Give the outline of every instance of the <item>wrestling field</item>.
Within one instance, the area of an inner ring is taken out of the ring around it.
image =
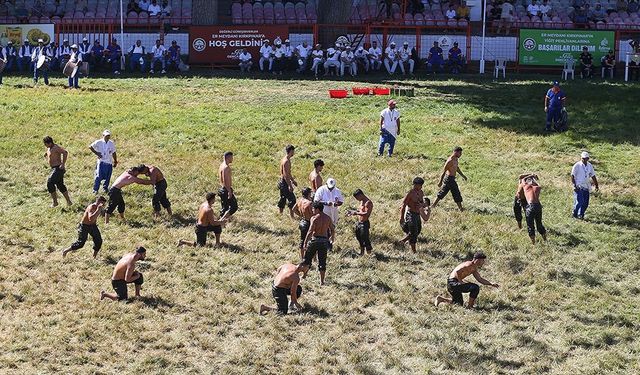
[[[487,79],[415,81],[416,97],[397,99],[402,121],[394,158],[376,157],[380,111],[386,107],[386,97],[327,98],[328,88],[359,86],[363,83],[225,78],[81,79],[82,90],[64,90],[61,79],[51,79],[59,86],[30,88],[31,79],[5,78],[0,106],[0,372],[4,374],[64,373],[83,374],[489,374],[594,374],[639,372],[640,283],[636,275],[640,268],[640,135],[637,85],[574,81],[565,85],[571,130],[562,134],[544,134],[543,97],[553,77],[533,76],[497,83]],[[304,187],[316,157],[325,160],[324,178],[334,177],[346,197],[334,249],[328,256],[327,285],[320,287],[317,270],[302,282],[304,311],[284,317],[257,315],[260,303],[273,304],[270,285],[277,266],[298,260],[298,223],[277,212],[279,163],[288,142],[298,147],[292,162],[292,174]],[[63,258],[59,252],[75,240],[77,224],[86,205],[91,202],[95,157],[87,148],[106,128],[111,130],[120,162],[111,181],[127,167],[147,162],[163,169],[175,217],[151,218],[151,188],[137,185],[125,188],[127,224],[114,217],[108,225],[98,221],[105,242],[97,260],[92,259],[91,240],[82,249]],[[460,213],[449,195],[439,204],[420,236],[417,255],[395,243],[403,234],[398,223],[400,204],[414,177],[424,176],[426,196],[434,198],[443,162],[456,144],[465,148],[459,166],[470,179],[459,184],[467,211]],[[207,191],[218,190],[217,171],[223,151],[234,151],[233,178],[240,209],[222,233],[222,248],[176,248],[178,239],[194,239],[195,214]],[[479,249],[489,255],[481,274],[502,288],[482,287],[476,312],[432,303],[435,295],[446,293],[446,277],[460,261]],[[539,173],[548,241],[532,246],[525,229],[518,230],[511,210],[518,174],[529,171]],[[139,244],[147,247],[147,259],[137,266],[144,274],[143,298],[124,303],[98,300],[101,288],[111,292],[110,275],[117,260]],[[45,134],[70,152],[65,181],[75,204],[52,209],[45,185],[48,170],[43,155]],[[572,219],[571,167],[584,149],[590,151],[601,189],[593,196],[584,222]],[[374,257],[361,257],[346,208],[357,206],[350,193],[360,187],[376,204],[371,220]]]

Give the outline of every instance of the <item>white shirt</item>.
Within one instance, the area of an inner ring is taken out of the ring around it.
[[[304,58],[308,57],[310,49],[310,47],[305,47],[302,45],[298,45],[296,48],[299,57]]]
[[[389,109],[390,108],[385,108],[380,115],[383,120],[382,128],[388,132],[395,138],[397,138],[398,128],[397,124],[397,120],[400,118],[400,114],[398,110],[394,108],[393,110]]]
[[[591,163],[587,162],[586,166],[582,161],[578,161],[578,162],[574,164],[571,174],[574,178],[576,186],[580,188],[590,190],[591,188],[591,183],[590,179],[595,176],[595,172],[593,167]]]
[[[159,58],[163,57],[166,51],[166,49],[163,44],[159,46],[154,45],[152,49],[152,54],[153,54],[155,58]]]
[[[539,10],[543,15],[547,15],[550,11],[551,10],[551,6],[549,5],[544,5],[544,4],[539,6]]]
[[[341,60],[346,63],[350,63],[354,60],[354,56],[353,52],[349,51],[343,51],[341,55]]]
[[[327,50],[328,60],[339,61],[341,53],[342,52],[336,49],[331,48]]]
[[[321,50],[313,50],[311,53],[313,58],[316,59],[322,59],[324,56],[324,52]]]
[[[142,1],[139,1],[138,5],[142,11],[148,11],[149,5],[150,7],[150,3],[149,1],[141,0]]]
[[[251,61],[252,57],[250,53],[248,52],[244,52],[239,55],[239,60],[242,62],[246,62],[244,63]]]
[[[365,58],[367,57],[367,53],[363,48],[362,50],[358,49],[355,53],[355,57],[360,59],[361,58]]]
[[[449,19],[454,19],[456,16],[456,11],[452,9],[450,9],[446,11],[446,17]]]
[[[331,191],[326,185],[322,185],[324,186],[319,187],[314,196],[314,201],[329,202],[344,202],[344,198],[340,190],[336,187]],[[325,205],[322,211],[330,217],[334,225],[336,225],[338,221],[339,217],[338,212],[338,207]]]
[[[291,57],[292,55],[293,50],[291,46],[287,46],[286,44],[282,46],[283,52],[285,57]]]
[[[385,54],[387,57],[388,58],[393,60],[396,57],[397,49],[392,49],[389,47],[388,46],[385,50]]]
[[[373,48],[375,47],[370,47],[368,52],[370,57],[375,59],[379,59],[382,54],[382,49],[379,47]]]
[[[135,45],[131,47],[130,52],[134,54],[143,54],[144,52],[144,48],[141,44],[140,46]]]
[[[101,154],[101,156],[98,161],[109,164],[113,164],[113,159],[112,154],[116,152],[115,143],[111,140],[105,143],[104,139],[98,139],[91,144],[91,147],[97,152]]]
[[[400,49],[400,54],[401,58],[403,61],[407,61],[411,55],[411,49],[407,47],[407,49],[405,49],[404,47]]]
[[[527,12],[531,14],[532,15],[537,15],[537,14],[539,11],[540,10],[538,5],[530,4],[527,8]]]
[[[260,49],[260,53],[262,56],[262,57],[267,59],[270,58],[271,51],[271,47],[268,45],[263,45]]]
[[[161,11],[161,6],[157,4],[155,5],[152,4],[148,6],[148,11],[152,17],[158,15]]]

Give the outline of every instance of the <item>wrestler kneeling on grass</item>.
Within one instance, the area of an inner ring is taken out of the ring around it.
[[[222,231],[222,227],[225,226],[228,220],[227,214],[220,219],[222,220],[216,220],[213,208],[213,204],[215,203],[216,193],[209,192],[206,196],[206,201],[201,204],[198,211],[198,217],[195,229],[196,237],[196,242],[187,241],[182,239],[178,241],[178,246],[186,245],[191,246],[205,246],[207,239],[207,233],[211,231],[215,234],[216,241],[215,245],[218,246],[221,244],[220,237]]]
[[[455,304],[463,306],[463,293],[469,293],[469,299],[467,304],[467,308],[473,308],[480,291],[480,288],[477,284],[463,281],[468,275],[473,275],[476,280],[482,284],[498,288],[498,284],[492,283],[481,277],[478,271],[485,263],[486,256],[483,252],[479,252],[474,255],[472,260],[464,262],[455,267],[449,276],[447,283],[447,290],[452,297],[451,299],[440,296],[437,296],[435,302],[436,307],[441,303]]]
[[[135,283],[135,297],[140,297],[140,292],[143,281],[143,274],[135,270],[136,262],[139,260],[144,260],[146,257],[146,249],[143,247],[138,247],[135,252],[124,255],[120,261],[115,266],[112,276],[112,286],[116,293],[108,293],[102,290],[100,294],[100,299],[108,298],[112,300],[117,300],[119,301],[128,299],[128,293],[127,284],[131,283]]]
[[[275,311],[280,315],[286,315],[290,309],[303,309],[298,300],[302,293],[302,288],[299,284],[301,280],[300,273],[306,274],[311,264],[303,262],[296,265],[288,263],[278,268],[277,273],[272,284],[272,295],[276,302],[276,306],[272,307],[264,305],[260,305],[260,315],[271,311]],[[291,298],[290,304],[288,298],[289,294]]]
[[[85,210],[78,228],[78,239],[68,248],[62,251],[62,256],[65,257],[67,253],[80,249],[84,246],[89,235],[91,235],[94,243],[94,248],[93,256],[95,259],[102,245],[102,237],[97,225],[97,220],[103,210],[106,200],[103,196],[99,196],[94,203],[90,204]]]

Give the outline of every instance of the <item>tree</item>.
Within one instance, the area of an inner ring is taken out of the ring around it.
[[[351,14],[352,8],[352,1],[346,0],[319,0],[317,12],[319,28],[318,33],[319,42],[326,48],[333,46],[337,38],[342,35],[346,35],[348,31],[346,27],[332,27],[327,25],[343,25],[347,24]]]

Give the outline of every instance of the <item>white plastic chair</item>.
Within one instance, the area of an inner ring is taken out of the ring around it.
[[[568,80],[569,73],[572,77],[572,79],[575,79],[575,60],[570,59],[565,61],[562,73],[562,76],[564,80]]]
[[[506,78],[506,60],[504,59],[496,59],[495,62],[494,72],[494,76],[495,78],[499,78],[499,72],[502,71],[503,77],[504,78]]]
[[[610,79],[613,79],[614,77],[614,69],[612,68],[605,68],[603,65],[601,68],[601,78],[605,79],[606,71],[609,70]]]

